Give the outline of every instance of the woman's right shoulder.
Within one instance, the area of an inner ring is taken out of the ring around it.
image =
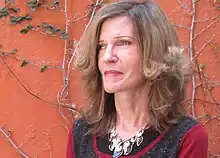
[[[70,129],[68,141],[67,148],[66,157],[68,158],[72,158],[77,157],[73,155],[77,155],[77,154],[79,151],[81,147],[81,145],[83,141],[86,138],[85,135],[88,131],[89,125],[90,124],[86,123],[88,122],[82,119],[78,119],[80,120],[76,120],[73,124],[72,128]]]
[[[90,124],[89,126],[88,122],[84,119],[78,119],[78,121],[77,119],[73,125],[72,132],[75,137],[80,137],[84,135],[88,132]]]

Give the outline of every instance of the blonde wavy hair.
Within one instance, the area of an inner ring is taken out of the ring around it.
[[[172,123],[178,122],[179,118],[186,115],[186,111],[183,104],[184,96],[184,85],[191,75],[191,64],[184,54],[184,52],[180,45],[179,39],[175,30],[159,6],[150,0],[140,2],[129,0],[124,0],[124,1],[108,4],[104,6],[96,13],[92,22],[88,28],[79,48],[80,48],[76,57],[76,66],[82,73],[82,77],[85,83],[84,87],[88,98],[89,105],[85,107],[82,116],[85,119],[91,124],[91,128],[89,132],[99,135],[103,135],[108,133],[110,128],[116,124],[116,112],[114,102],[114,94],[107,94],[104,90],[100,73],[98,67],[97,53],[98,51],[97,47],[101,28],[104,21],[109,18],[113,18],[119,16],[126,16],[131,19],[135,29],[137,38],[141,49],[143,62],[143,73],[149,84],[149,95],[148,93],[149,102],[145,105],[149,107],[147,113],[150,121],[149,124],[155,128],[159,132],[165,132]]]

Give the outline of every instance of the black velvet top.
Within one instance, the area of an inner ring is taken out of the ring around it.
[[[186,133],[194,128],[196,129],[193,131],[201,131],[198,133],[204,133],[200,125],[197,124],[195,120],[189,117],[183,117],[177,124],[173,124],[167,133],[161,134],[157,132],[152,128],[146,130],[143,135],[144,139],[141,145],[139,146],[134,145],[131,153],[127,156],[121,156],[120,158],[126,157],[127,158],[177,158],[180,152],[180,148],[181,142]],[[83,120],[78,120],[75,125],[72,132],[71,138],[73,143],[70,147],[73,153],[69,152],[71,156],[67,157],[70,158],[112,158],[113,152],[109,150],[108,146],[109,146],[110,142],[108,140],[108,136],[98,137],[94,135],[90,134],[85,136],[83,135],[89,130],[89,125]],[[203,156],[197,158],[204,158],[208,156],[204,154],[205,152],[201,151]],[[207,140],[203,135],[203,140]],[[202,150],[206,150],[205,148]],[[196,158],[198,157],[193,157]]]

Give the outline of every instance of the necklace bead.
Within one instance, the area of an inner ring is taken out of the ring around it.
[[[129,139],[125,141],[120,138],[117,134],[115,128],[114,128],[110,131],[109,138],[110,145],[109,146],[109,150],[112,151],[113,151],[113,158],[117,158],[123,155],[129,155],[132,151],[134,144],[137,144],[135,145],[140,146],[144,139],[143,136],[145,130],[149,128],[150,127],[144,126],[146,127],[142,127],[136,134],[136,135]]]

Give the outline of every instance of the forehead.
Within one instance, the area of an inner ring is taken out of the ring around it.
[[[130,18],[126,16],[117,16],[119,17],[115,17],[107,19],[102,25],[100,35],[100,40],[122,36],[129,36],[134,37],[134,27],[132,22]]]

